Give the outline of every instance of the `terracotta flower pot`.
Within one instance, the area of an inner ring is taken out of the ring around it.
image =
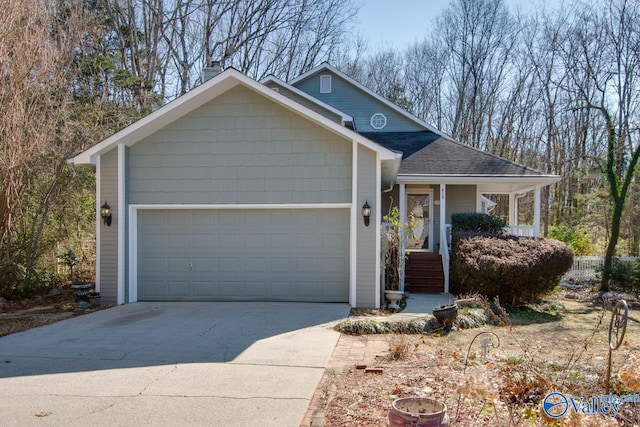
[[[449,418],[447,412],[447,408],[445,404],[437,400],[425,397],[398,398],[393,402],[389,414],[389,425],[393,427],[407,427],[411,426],[428,427],[445,427],[449,426]]]

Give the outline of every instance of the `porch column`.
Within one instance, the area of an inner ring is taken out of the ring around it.
[[[518,200],[515,194],[516,193],[509,193],[509,226],[517,226],[518,220],[518,211],[517,202]]]
[[[440,240],[442,242],[446,242],[446,234],[442,237],[442,231],[445,230],[446,218],[446,184],[440,184],[440,235],[441,233]],[[443,248],[441,243],[440,253],[444,250],[448,250],[446,246]]]
[[[534,195],[534,237],[540,237],[540,233],[541,229],[540,225],[541,219],[541,186],[535,186]]]
[[[446,186],[444,183],[440,185],[440,254],[442,256],[444,279],[444,292],[449,294],[449,252],[447,234],[447,228],[445,227],[446,221]]]
[[[400,244],[401,254],[405,254],[406,248],[405,231],[404,226],[406,219],[406,184],[400,182],[399,189],[399,199],[398,203],[399,205],[401,226],[400,235]],[[400,291],[404,292],[405,284],[405,256],[401,256],[401,262],[400,287]]]

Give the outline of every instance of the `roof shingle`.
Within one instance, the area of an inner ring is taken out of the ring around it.
[[[436,175],[511,176],[538,176],[545,175],[540,172],[508,160],[442,137],[435,133],[428,131],[420,132],[382,132],[362,133],[366,138],[378,143],[386,148],[404,153],[399,170],[399,175]]]

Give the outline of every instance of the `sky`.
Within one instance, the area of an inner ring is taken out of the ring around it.
[[[450,4],[451,0],[360,0],[361,7],[358,16],[358,23],[355,31],[369,39],[369,48],[403,48],[415,42],[423,39],[429,32],[429,28],[436,18]],[[512,11],[521,10],[526,13],[534,13],[536,0],[504,0],[505,5]],[[559,5],[561,0],[544,0],[545,7],[551,7]]]

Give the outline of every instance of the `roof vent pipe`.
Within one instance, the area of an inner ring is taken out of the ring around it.
[[[202,81],[205,82],[209,80],[219,74],[223,71],[222,68],[220,61],[211,61],[209,65],[209,66],[203,68],[202,77]]]

